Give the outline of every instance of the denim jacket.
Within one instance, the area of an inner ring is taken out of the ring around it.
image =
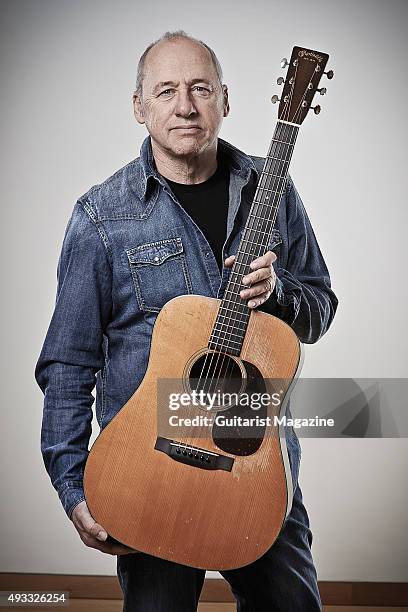
[[[152,153],[150,137],[146,137],[139,156],[102,183],[93,187],[76,202],[67,226],[57,267],[57,291],[54,311],[35,369],[35,378],[44,395],[41,447],[44,464],[69,518],[75,506],[84,499],[83,475],[91,432],[93,392],[96,383],[96,418],[102,430],[134,393],[146,372],[152,332],[157,315],[167,301],[181,294],[196,294],[222,298],[230,271],[224,266],[221,274],[216,259],[204,234],[174,197],[166,181],[156,170]],[[274,265],[277,276],[276,288],[272,295],[259,309],[279,317],[292,326],[302,343],[314,343],[327,331],[338,305],[331,287],[329,274],[304,207],[292,181],[288,178],[269,246],[278,254]],[[264,158],[248,156],[220,138],[217,145],[227,158],[230,169],[229,203],[226,238],[223,247],[223,258],[236,253],[264,162]],[[299,444],[295,435],[288,447],[293,476],[296,481],[300,453]]]

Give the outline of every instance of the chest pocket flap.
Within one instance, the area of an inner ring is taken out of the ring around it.
[[[141,245],[126,251],[138,303],[141,310],[151,312],[159,312],[166,302],[177,296],[192,293],[191,281],[184,250],[181,238],[178,237]]]
[[[128,257],[131,264],[144,264],[161,265],[164,261],[170,257],[180,255],[183,251],[183,246],[180,238],[173,239],[169,239],[143,245],[127,251]]]

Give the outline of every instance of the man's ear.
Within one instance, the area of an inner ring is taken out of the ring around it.
[[[141,96],[135,92],[133,94],[133,101],[134,115],[136,119],[140,124],[144,124],[145,122],[143,111]]]
[[[226,117],[228,116],[230,110],[228,94],[228,88],[226,84],[222,85],[223,93],[223,101],[224,109],[223,116]]]

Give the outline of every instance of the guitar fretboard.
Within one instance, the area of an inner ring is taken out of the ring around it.
[[[294,124],[278,121],[258,184],[228,282],[209,341],[208,348],[236,355],[240,354],[250,314],[246,299],[241,298],[239,292],[246,287],[242,283],[242,277],[251,271],[249,264],[268,250],[280,202],[285,189],[288,170],[298,132],[299,126]]]

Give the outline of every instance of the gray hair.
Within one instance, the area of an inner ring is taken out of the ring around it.
[[[219,80],[220,84],[222,84],[223,75],[220,63],[214,51],[204,42],[189,35],[181,29],[173,32],[167,31],[158,39],[150,44],[145,50],[141,56],[138,63],[136,80],[135,93],[140,96],[142,93],[142,84],[144,76],[144,70],[146,58],[149,52],[154,46],[163,41],[182,38],[201,44],[209,52]]]

